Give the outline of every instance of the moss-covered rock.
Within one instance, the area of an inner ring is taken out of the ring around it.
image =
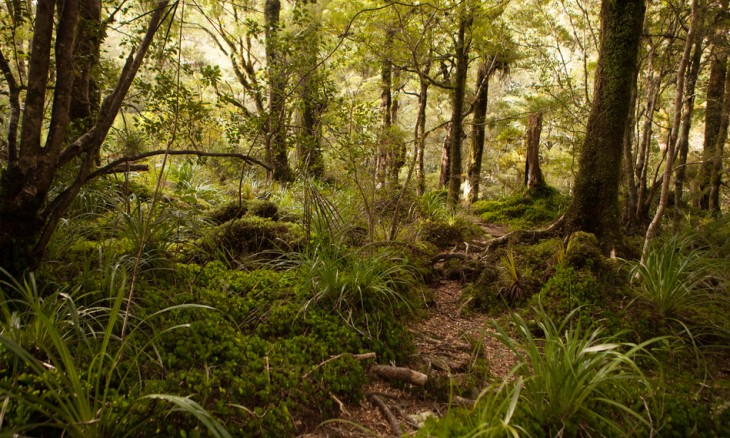
[[[244,217],[239,219],[231,220],[213,229],[205,245],[214,247],[205,248],[210,251],[222,250],[234,257],[256,254],[277,249],[296,249],[304,243],[304,232],[299,225],[286,222],[276,222],[268,218],[252,217]]]
[[[421,240],[428,242],[440,248],[447,248],[462,243],[464,240],[464,235],[462,230],[460,227],[443,222],[437,221],[431,221],[429,220],[422,223],[420,227],[420,234]]]

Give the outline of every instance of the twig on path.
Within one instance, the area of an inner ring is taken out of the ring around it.
[[[376,406],[387,420],[389,424],[394,435],[400,437],[403,433],[401,429],[400,424],[391,411],[381,398],[374,394],[369,394],[368,397],[372,404]]]

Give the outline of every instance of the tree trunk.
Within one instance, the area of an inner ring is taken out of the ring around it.
[[[722,109],[724,105],[724,85],[727,72],[727,54],[723,48],[715,45],[712,51],[711,58],[710,75],[707,86],[707,92],[705,118],[705,127],[702,160],[699,176],[699,198],[695,200],[695,205],[704,210],[709,209],[709,190],[718,134],[719,134],[722,115]]]
[[[720,127],[716,142],[715,153],[712,164],[712,173],[710,179],[709,202],[709,210],[715,215],[719,215],[720,211],[720,191],[722,183],[722,171],[724,148],[728,134],[728,126],[730,123],[730,75],[726,75],[725,81],[724,98]]]
[[[388,173],[388,161],[389,151],[392,146],[391,141],[392,113],[392,64],[389,58],[386,57],[381,60],[381,126],[380,141],[378,145],[376,164],[376,174],[378,186],[384,187],[387,173]],[[386,44],[392,45],[393,32],[389,30],[386,37]]]
[[[266,33],[266,54],[269,76],[269,102],[267,154],[268,161],[272,169],[272,177],[274,181],[287,182],[293,180],[293,175],[289,167],[285,131],[286,110],[285,106],[287,82],[278,34],[280,25],[280,15],[281,5],[279,0],[266,0],[264,9]]]
[[[636,209],[633,213],[634,217],[634,224],[644,226],[648,221],[647,217],[648,213],[648,202],[646,201],[648,196],[648,175],[649,157],[653,133],[653,126],[654,116],[659,101],[661,85],[661,77],[655,77],[651,72],[647,83],[646,108],[644,122],[642,127],[637,160],[635,169],[637,178],[637,194]],[[650,58],[649,71],[652,71]]]
[[[624,135],[623,144],[623,170],[627,192],[626,204],[624,214],[624,222],[630,227],[635,226],[634,217],[634,213],[636,210],[638,196],[634,168],[634,156],[633,147],[635,138],[634,134],[635,130],[636,118],[637,89],[635,81],[632,87],[629,117]]]
[[[698,33],[695,39],[693,53],[690,66],[687,71],[686,85],[684,102],[682,108],[682,115],[681,130],[678,141],[678,156],[677,171],[675,179],[674,198],[674,216],[673,220],[675,229],[679,226],[680,221],[682,217],[683,197],[683,190],[686,174],[687,157],[689,150],[689,136],[691,128],[695,97],[695,89],[700,67],[700,63],[703,49],[702,45],[703,37]]]
[[[416,180],[417,194],[420,196],[425,193],[425,180],[424,157],[426,134],[425,135],[426,121],[426,115],[428,99],[428,93],[429,83],[424,76],[428,74],[430,69],[430,64],[426,66],[424,74],[419,76],[420,85],[418,114],[415,129],[415,142]]]
[[[397,187],[401,168],[405,165],[406,147],[404,142],[393,132],[393,127],[398,125],[399,103],[397,95],[391,92],[391,119],[390,142],[388,150],[387,169],[391,187]],[[400,73],[398,69],[393,70],[393,80],[390,87],[397,89],[400,79]]]
[[[569,229],[586,231],[597,235],[605,247],[610,248],[619,236],[618,193],[623,139],[629,112],[632,84],[637,64],[637,56],[645,9],[644,0],[603,0],[601,13],[602,25],[599,58],[595,76],[594,97],[588,121],[586,137],[581,152],[573,200],[566,217]]]
[[[307,41],[309,50],[302,54],[302,67],[300,83],[301,127],[298,144],[298,154],[301,169],[309,176],[319,179],[323,177],[325,170],[321,147],[321,116],[325,106],[319,90],[320,84],[317,72],[319,39],[319,31],[314,23],[309,23],[308,27],[302,30],[308,35]]]
[[[75,76],[74,45],[80,13],[78,1],[70,0],[63,2],[57,15],[53,0],[37,1],[32,53],[29,60],[29,78],[25,95],[25,107],[20,134],[20,145],[16,161],[9,163],[0,180],[0,265],[16,276],[27,269],[34,269],[40,261],[52,234],[61,218],[91,173],[94,161],[139,68],[163,17],[167,11],[168,0],[160,0],[151,14],[147,30],[137,50],[128,57],[114,90],[102,103],[95,124],[74,139],[70,137],[71,111]],[[77,168],[68,170],[76,173],[75,179],[54,198],[49,199],[50,188],[57,174],[65,164],[71,163],[75,159],[79,159]],[[44,119],[49,78],[50,60],[55,58],[56,81],[53,87],[50,120],[46,126]],[[53,23],[56,16],[58,20],[55,37],[55,49],[52,57]],[[45,144],[41,148],[41,134],[47,130]]]
[[[469,49],[465,39],[466,28],[471,26],[472,17],[468,16],[462,16],[460,20],[455,50],[456,54],[456,73],[454,83],[451,126],[451,137],[449,147],[449,174],[447,200],[447,205],[452,208],[456,207],[460,199],[462,170],[461,161],[461,150],[463,131],[463,111],[468,65],[468,53]]]
[[[474,112],[472,121],[471,144],[467,169],[469,186],[468,198],[470,203],[477,202],[479,195],[479,186],[481,175],[481,168],[485,141],[486,119],[488,100],[489,81],[491,69],[493,63],[491,58],[487,58],[478,66],[476,85],[476,95],[474,99]]]
[[[540,167],[539,158],[539,148],[542,126],[543,112],[537,112],[529,114],[527,133],[527,146],[525,176],[525,185],[530,192],[537,193],[546,186]]]
[[[439,188],[443,189],[447,188],[449,182],[450,168],[450,147],[452,135],[452,122],[448,122],[445,127],[446,132],[444,140],[442,147],[442,154],[441,158],[440,167]]]
[[[667,204],[670,188],[670,184],[675,158],[678,135],[680,127],[681,114],[685,88],[684,89],[686,71],[689,61],[691,48],[694,42],[698,21],[698,0],[693,0],[691,20],[682,56],[678,65],[677,80],[675,91],[674,113],[669,140],[667,144],[667,152],[661,192],[659,203],[653,219],[647,229],[642,254],[642,263],[648,255],[649,245],[656,234]]]

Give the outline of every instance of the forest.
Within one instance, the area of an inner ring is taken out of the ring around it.
[[[458,437],[730,437],[730,155],[725,151],[730,121],[730,12],[727,0],[5,0],[0,3],[0,437],[354,437],[377,436]]]

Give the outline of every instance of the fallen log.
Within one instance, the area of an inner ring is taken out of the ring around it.
[[[427,375],[417,371],[412,370],[408,368],[390,366],[380,365],[375,365],[370,369],[376,375],[390,379],[413,384],[419,386],[423,386],[427,383],[428,377]]]

